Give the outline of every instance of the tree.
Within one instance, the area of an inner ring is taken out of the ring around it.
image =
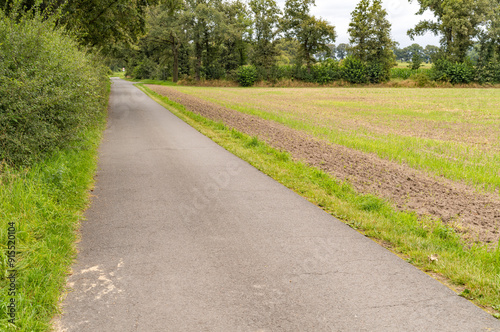
[[[420,54],[421,53],[416,52],[412,54],[411,63],[409,64],[409,68],[413,69],[411,70],[416,70],[420,68],[422,62],[422,58]]]
[[[251,30],[252,20],[250,16],[250,12],[246,4],[239,0],[234,1],[226,1],[221,4],[221,10],[226,18],[228,31],[227,30],[222,49],[220,61],[224,64],[225,69],[229,71],[246,64],[248,59],[248,50],[252,32]]]
[[[253,38],[254,36],[252,63],[257,66],[263,67],[268,69],[274,65],[276,61],[276,58],[280,53],[276,46],[275,41],[278,31],[279,17],[281,12],[274,0],[251,0],[249,3],[253,16]]]
[[[500,0],[491,0],[489,8],[486,14],[484,28],[479,35],[479,55],[480,61],[484,63],[489,61],[500,55]]]
[[[348,54],[348,51],[349,45],[344,43],[340,43],[337,47],[336,52],[337,58],[339,58],[341,60],[345,58]]]
[[[405,62],[407,58],[406,50],[404,47],[403,49],[396,46],[394,46],[393,50],[395,57],[396,60]]]
[[[431,32],[437,35],[442,35],[441,41],[441,45],[446,55],[450,60],[462,62],[465,60],[467,51],[473,45],[473,38],[477,36],[480,31],[480,27],[484,22],[486,13],[491,4],[489,0],[416,0],[420,5],[420,10],[416,13],[420,15],[427,10],[433,11],[436,21],[425,20],[418,23],[414,29],[408,30],[408,34],[412,39],[416,36]]]
[[[221,3],[219,0],[186,0],[186,14],[187,28],[191,35],[191,40],[194,46],[195,64],[195,75],[197,80],[200,80],[203,73],[206,78],[218,78],[221,73],[222,66],[217,60],[221,54],[221,48],[226,36],[227,26],[227,21],[225,15],[220,11]]]
[[[284,15],[281,24],[281,28],[286,37],[290,39],[294,38],[298,41],[300,46],[298,56],[298,63],[305,62],[310,73],[312,65],[315,61],[314,55],[320,52],[330,52],[329,44],[334,42],[336,37],[334,26],[330,25],[327,21],[310,15],[310,6],[315,4],[314,0],[286,0],[285,4]]]
[[[432,45],[427,45],[424,50],[425,57],[427,62],[430,63],[431,63],[435,61],[435,57],[439,54],[440,50],[440,48],[436,46]]]
[[[384,81],[390,79],[390,70],[394,64],[394,56],[393,49],[395,45],[390,36],[391,25],[386,18],[387,13],[382,7],[381,0],[361,0],[351,14],[352,18],[348,30],[350,37],[350,50],[354,56],[365,62],[370,66],[377,69],[376,78],[372,78],[372,81]]]
[[[173,82],[177,82],[179,77],[179,50],[186,37],[185,32],[185,27],[183,13],[183,4],[180,0],[176,2],[172,2],[168,5],[160,5],[151,9],[149,16],[149,32],[146,38],[146,40],[150,43],[158,45],[161,50],[165,44],[169,46],[173,59],[172,78]]]
[[[107,53],[112,45],[118,42],[134,43],[145,31],[145,17],[148,6],[156,4],[158,0],[74,0],[70,1],[52,0],[0,0],[0,7],[8,11],[18,5],[26,10],[36,9],[41,11],[44,17],[57,17],[57,24],[65,26],[75,34],[81,44],[87,45],[98,48]]]
[[[293,59],[297,59],[298,55],[298,50],[300,46],[297,41],[297,40],[293,39],[281,38],[276,41],[276,46],[280,54],[278,58],[278,65],[287,65],[293,63]]]

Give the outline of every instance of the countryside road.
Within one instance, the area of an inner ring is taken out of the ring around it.
[[[92,203],[82,224],[78,258],[69,281],[72,290],[63,302],[63,315],[55,322],[58,331],[267,331],[500,331],[500,322],[446,287],[218,146],[153,101],[129,82],[113,79],[108,126],[100,150],[99,170]]]

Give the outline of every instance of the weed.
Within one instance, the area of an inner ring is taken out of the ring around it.
[[[249,141],[248,140],[246,144],[245,142],[245,146],[251,148],[251,147],[255,147],[259,146],[259,141],[258,137],[252,137]]]

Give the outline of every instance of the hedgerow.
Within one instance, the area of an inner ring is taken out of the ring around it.
[[[56,27],[51,20],[43,20],[35,14],[15,19],[6,16],[0,10],[0,160],[16,166],[27,166],[60,148],[68,147],[79,135],[82,129],[92,124],[105,103],[107,72],[97,59],[80,49],[76,41],[63,30]]]

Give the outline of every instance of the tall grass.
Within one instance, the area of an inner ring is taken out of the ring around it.
[[[5,165],[0,175],[0,286],[2,294],[0,298],[0,331],[45,331],[49,329],[51,317],[58,312],[58,301],[65,288],[66,278],[76,253],[75,244],[79,222],[83,217],[82,212],[87,206],[89,199],[88,191],[93,182],[93,176],[95,172],[97,149],[104,122],[102,117],[99,126],[86,131],[71,149],[67,149],[56,152],[44,160],[36,163],[29,169],[12,169]],[[7,315],[7,306],[11,298],[7,293],[9,282],[6,278],[10,269],[7,258],[7,242],[9,223],[14,223],[16,230],[16,251],[15,270],[17,270],[16,287],[16,319],[14,325],[8,322],[11,317]]]

